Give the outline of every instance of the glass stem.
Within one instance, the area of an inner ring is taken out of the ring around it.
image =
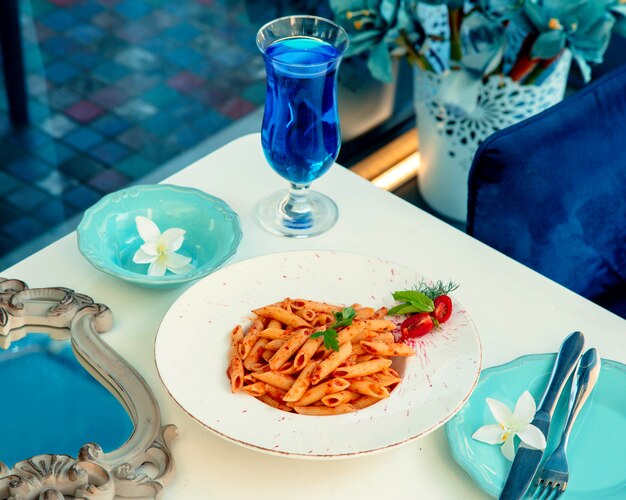
[[[292,183],[288,193],[281,207],[285,216],[286,220],[290,221],[292,226],[309,227],[312,222],[312,210],[309,199],[309,190],[310,184],[300,184]]]

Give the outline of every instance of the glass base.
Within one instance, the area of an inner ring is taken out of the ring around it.
[[[318,192],[305,189],[299,197],[299,190],[286,189],[274,193],[260,202],[256,208],[257,219],[265,229],[274,234],[295,238],[305,238],[319,235],[327,231],[334,226],[338,218],[338,209],[335,203],[328,197]]]

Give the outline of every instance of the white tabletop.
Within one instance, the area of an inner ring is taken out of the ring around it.
[[[626,362],[626,321],[547,279],[389,193],[379,190],[358,176],[336,165],[312,186],[335,199],[341,212],[337,225],[325,235],[301,241],[269,235],[254,220],[254,206],[260,198],[286,185],[264,161],[258,134],[240,138],[166,180],[170,183],[198,188],[225,200],[240,215],[244,237],[233,261],[274,252],[303,249],[330,249],[378,256],[415,269],[432,278],[451,279],[461,284],[455,295],[471,315],[480,334],[483,347],[483,368],[500,364],[525,354],[556,351],[566,334],[579,329],[585,334],[588,346],[595,346],[603,357]],[[383,498],[469,499],[486,497],[450,456],[442,428],[421,439],[394,449],[361,458],[318,461],[292,459],[258,453],[223,440],[201,427],[175,404],[161,383],[154,364],[153,343],[160,320],[184,288],[163,291],[138,288],[98,272],[85,261],[77,250],[75,234],[71,234],[1,273],[4,277],[24,280],[31,287],[64,286],[85,293],[112,309],[117,324],[103,338],[143,375],[152,388],[160,404],[164,424],[176,424],[181,434],[172,444],[177,473],[165,489],[164,498],[272,499],[294,495],[300,500],[327,498],[362,499]]]

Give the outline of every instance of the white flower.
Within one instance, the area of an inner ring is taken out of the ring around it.
[[[181,248],[184,238],[185,231],[179,228],[171,228],[161,233],[158,227],[151,219],[141,216],[137,216],[135,220],[138,232],[144,243],[133,256],[133,262],[140,264],[150,264],[148,271],[148,275],[153,276],[163,276],[169,270],[174,273],[179,274],[189,271],[191,259],[175,252]]]
[[[498,423],[482,426],[471,437],[475,439],[490,444],[502,444],[501,452],[508,460],[512,461],[515,455],[514,446],[514,436],[516,435],[527,445],[533,448],[543,450],[546,445],[546,439],[540,429],[530,423],[534,417],[536,410],[536,404],[529,392],[525,391],[517,401],[514,412],[501,402],[490,398],[485,399],[493,415]]]

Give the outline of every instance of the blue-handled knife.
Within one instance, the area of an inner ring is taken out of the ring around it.
[[[552,416],[562,391],[577,363],[583,350],[584,342],[584,337],[582,333],[577,331],[569,335],[563,342],[559,350],[548,385],[535,414],[532,424],[539,428],[547,439]],[[519,500],[524,495],[536,472],[543,456],[543,451],[531,448],[521,443],[518,449],[499,500]]]

